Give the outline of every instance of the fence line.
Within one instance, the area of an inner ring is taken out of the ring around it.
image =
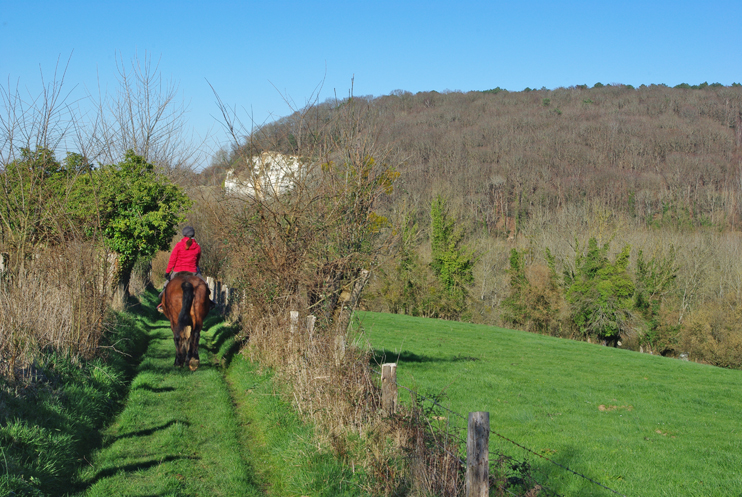
[[[624,497],[626,497],[625,495],[602,484],[565,466],[546,457],[498,433],[492,430],[490,430],[494,435],[515,445],[520,448],[545,460],[588,481],[605,489],[617,495]]]
[[[429,398],[399,383],[396,377],[397,363],[390,363],[382,365],[382,372],[370,366],[371,371],[382,376],[382,408],[389,414],[393,414],[397,406],[397,386],[411,393],[415,398],[419,398],[467,422],[468,430],[471,431],[471,424],[469,419],[458,412],[440,404],[437,400]],[[486,483],[486,488],[489,489],[489,470],[488,457],[491,453],[499,459],[514,460],[512,457],[490,451],[488,441],[485,462],[486,469],[481,467],[483,463],[479,460],[479,469],[475,471],[470,464],[459,456],[453,454],[444,446],[434,439],[435,444],[456,460],[467,468],[466,485],[468,497],[476,495],[487,495],[483,486],[470,482],[470,473],[478,478],[480,482],[484,479]],[[525,451],[538,457],[572,474],[619,496],[626,497],[625,495],[532,450],[491,429],[489,425],[489,412],[474,412],[469,414],[481,415],[487,421],[481,426],[486,426],[487,440],[490,433],[501,439],[506,441]],[[207,282],[212,292],[212,298],[220,308],[222,314],[226,313],[229,307],[235,300],[231,290],[225,285],[211,277],[207,277]],[[298,311],[291,311],[289,320],[291,336],[298,331],[299,315]],[[306,325],[311,337],[315,322],[311,315],[307,317]],[[558,496],[555,491],[531,478],[539,488]],[[345,352],[345,343],[339,344],[335,342],[336,355]],[[479,439],[467,436],[467,456],[470,457],[469,450],[471,440],[475,445]],[[503,487],[502,490],[514,495],[509,489]],[[462,438],[454,436],[461,443]],[[430,420],[425,416],[426,420],[430,426]]]
[[[240,295],[233,289],[224,284],[222,281],[210,276],[206,276],[206,281],[211,293],[211,299],[216,305],[221,315],[225,315],[232,307],[236,303],[241,304],[244,300],[244,294]]]
[[[486,473],[479,472],[478,478],[483,487],[476,489],[470,489],[470,467],[465,460],[458,456],[453,454],[444,446],[434,439],[435,444],[442,450],[456,459],[466,470],[466,493],[467,497],[478,495],[488,495],[484,488],[489,488],[489,483],[488,464]],[[434,405],[465,421],[469,424],[468,419],[459,413],[444,406],[434,399],[429,398],[397,382],[395,373],[393,380],[397,386],[407,390],[410,394]],[[454,433],[447,433],[459,442],[460,445],[469,448],[469,441],[462,438]],[[508,460],[515,460],[512,457],[494,453],[487,448],[487,453],[495,456],[498,460],[504,458]],[[533,482],[557,497],[561,496],[545,485],[533,480]],[[382,375],[382,383],[384,376],[382,373],[389,364],[384,364],[381,372],[371,367],[371,371]],[[384,399],[385,391],[382,385],[382,406],[390,401]],[[517,495],[505,487],[501,488],[512,495]],[[396,374],[396,364],[391,363],[395,365],[394,370]],[[430,426],[430,421],[426,419]]]
[[[625,495],[598,482],[565,466],[526,447],[489,428],[489,432],[501,439],[506,441],[518,447],[523,450],[551,463],[573,474],[622,497],[626,497]],[[414,395],[464,420],[469,420],[461,414],[440,404],[437,400],[428,398],[396,381],[396,373],[394,379],[397,386],[402,388]],[[371,370],[381,376],[382,373],[372,367]],[[499,456],[500,455],[490,452],[490,454]],[[546,486],[539,483],[542,487],[547,488]]]

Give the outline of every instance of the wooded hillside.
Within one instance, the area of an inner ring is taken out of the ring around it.
[[[723,87],[712,85],[700,89],[670,88],[663,85],[635,87],[597,85],[591,89],[584,86],[514,92],[497,89],[485,92],[453,93],[424,92],[416,94],[400,91],[378,98],[363,97],[377,118],[378,142],[392,148],[403,161],[401,182],[405,187],[396,194],[429,201],[433,192],[444,192],[460,209],[460,214],[481,223],[492,235],[510,219],[524,220],[538,207],[553,209],[596,199],[606,206],[653,223],[663,214],[665,221],[698,225],[736,226],[740,221],[740,161],[742,157],[742,86]],[[316,139],[318,130],[340,104],[330,100],[283,119],[260,130],[253,139],[254,146],[276,146],[286,153],[298,153],[303,139]]]
[[[425,191],[450,188],[449,197],[461,199],[462,214],[484,225],[491,234],[509,216],[522,221],[538,207],[554,210],[569,204],[595,199],[607,207],[653,222],[658,214],[672,212],[679,222],[734,225],[739,222],[740,159],[742,88],[724,88],[701,90],[682,90],[656,86],[637,89],[614,86],[588,89],[580,88],[492,94],[406,95],[386,97],[377,105],[393,116],[386,139],[408,154],[409,169],[403,172],[407,183]]]

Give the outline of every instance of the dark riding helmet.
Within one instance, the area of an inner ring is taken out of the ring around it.
[[[190,226],[187,226],[183,228],[182,232],[183,236],[187,237],[192,238],[195,236],[195,232],[194,228]]]

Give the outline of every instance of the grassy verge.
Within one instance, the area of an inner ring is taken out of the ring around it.
[[[358,313],[359,322],[377,353],[378,362],[398,362],[398,382],[426,393],[443,394],[446,406],[466,416],[469,411],[490,411],[492,430],[627,495],[662,496],[685,496],[738,495],[742,480],[738,469],[742,463],[742,433],[738,428],[739,413],[742,408],[742,371],[728,370],[693,363],[493,327],[374,313]],[[492,435],[489,447],[521,459],[527,458],[536,471],[559,493],[567,495],[609,495],[604,491]]]
[[[271,372],[260,372],[255,365],[238,355],[231,363],[226,376],[235,404],[236,410],[242,429],[242,436],[251,460],[261,461],[261,465],[256,468],[265,493],[275,497],[308,495],[320,497],[361,495],[360,482],[362,476],[340,462],[325,448],[314,443],[315,438],[313,428],[301,422],[298,416],[288,404],[282,400]]]
[[[147,336],[140,321],[127,314],[117,314],[111,332],[106,335],[107,345],[123,353],[111,352],[94,361],[84,361],[57,353],[42,353],[40,360],[28,371],[31,381],[21,386],[0,383],[0,495],[61,495],[73,487],[75,468],[84,463],[87,455],[101,444],[100,430],[111,418],[119,408],[135,366],[136,359],[147,344]]]
[[[345,465],[320,444],[316,443],[314,428],[302,422],[292,406],[282,399],[286,396],[281,394],[285,387],[278,384],[272,372],[262,369],[238,353],[238,344],[234,340],[239,328],[222,323],[211,328],[209,336],[209,348],[214,351],[213,361],[222,366],[240,428],[239,432],[247,461],[261,461],[254,466],[260,486],[266,495],[278,497],[287,496],[353,496],[363,494],[359,489],[363,474]]]

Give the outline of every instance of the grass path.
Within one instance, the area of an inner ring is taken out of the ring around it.
[[[174,347],[168,321],[150,310],[153,306],[140,312],[150,332],[150,343],[132,383],[125,409],[105,432],[103,447],[93,457],[91,464],[80,472],[80,484],[88,489],[81,496],[244,496],[263,495],[248,453],[240,437],[240,426],[223,373],[214,359],[214,353],[221,344],[215,332],[220,318],[211,315],[205,324],[201,345],[201,366],[194,374],[186,368],[173,368]],[[145,298],[144,306],[150,305],[149,299]]]

